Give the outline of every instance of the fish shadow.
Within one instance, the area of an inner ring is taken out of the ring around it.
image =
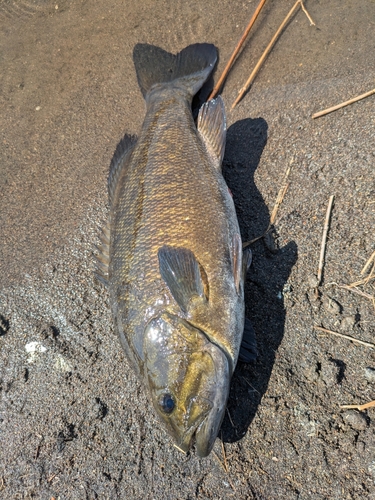
[[[283,288],[297,259],[297,245],[292,241],[282,248],[271,251],[261,238],[251,245],[253,261],[246,280],[245,291],[246,315],[251,321],[256,333],[258,349],[258,356],[256,361],[250,364],[239,362],[233,375],[226,413],[221,428],[221,437],[224,442],[236,442],[245,435],[256,413],[258,407],[267,389],[275,360],[277,350],[284,336],[285,312],[283,294]],[[229,187],[232,191],[243,241],[250,241],[261,235],[268,229],[270,214],[261,194],[254,183],[254,175],[267,141],[268,123],[262,118],[252,119],[248,118],[237,122],[228,129],[226,151],[223,164],[223,174]]]

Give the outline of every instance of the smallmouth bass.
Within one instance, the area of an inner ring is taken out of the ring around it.
[[[247,361],[254,359],[256,351],[255,339],[250,328],[243,344],[243,336],[245,325],[244,286],[245,274],[251,260],[251,251],[242,251],[241,237],[232,196],[221,173],[221,165],[225,149],[226,123],[224,106],[221,96],[201,106],[196,127],[191,110],[192,99],[212,72],[217,58],[216,48],[210,44],[192,44],[176,55],[147,44],[136,44],[133,55],[139,85],[146,102],[146,115],[139,137],[126,135],[118,145],[111,164],[108,182],[110,213],[108,224],[103,230],[97,273],[98,278],[108,286],[114,322],[121,342],[131,365],[148,391],[155,410],[179,449],[186,453],[194,443],[198,455],[203,458],[210,453],[220,428],[227,402],[231,378],[240,354]]]

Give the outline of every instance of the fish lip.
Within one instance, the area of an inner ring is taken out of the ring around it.
[[[211,401],[208,400],[199,396],[197,396],[191,399],[190,404],[197,403],[199,399],[207,405],[211,407],[206,410],[198,421],[191,425],[187,428],[178,442],[177,445],[178,448],[186,454],[192,446],[195,441],[196,443],[196,434],[207,419],[208,419],[213,406]]]
[[[206,426],[210,424],[210,412],[204,417],[202,421],[189,428],[183,435],[181,439],[176,446],[179,449],[186,454],[194,445],[198,457],[203,458],[207,457],[211,452],[216,440],[217,435],[222,423],[225,412],[225,408],[224,408],[220,417],[217,421],[218,422],[215,426],[211,428],[211,432],[207,435]]]
[[[214,446],[218,433],[220,429],[225,412],[225,407],[217,421],[216,425],[212,426],[212,421],[209,414],[201,423],[196,430],[194,437],[195,437],[195,447],[197,455],[201,458],[207,457],[211,452]],[[211,428],[207,432],[207,427],[211,424]]]

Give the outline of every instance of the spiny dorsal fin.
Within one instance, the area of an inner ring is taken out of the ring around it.
[[[97,252],[94,256],[95,265],[95,269],[94,273],[97,279],[106,286],[108,286],[108,274],[110,258],[109,256],[110,234],[110,221],[108,221],[103,227],[99,236],[100,241],[101,241],[100,245],[95,245],[96,250]]]
[[[209,101],[202,105],[199,112],[197,124],[198,131],[199,131],[209,153],[217,162],[217,167],[221,172],[221,166],[224,155],[226,136],[226,121],[224,104],[220,95],[216,98]]]
[[[184,88],[191,98],[202,86],[212,71],[217,59],[217,51],[214,45],[205,43],[190,45],[176,55],[170,53],[158,47],[147,44],[136,44],[133,53],[133,59],[140,88],[145,99],[147,94],[154,85],[178,81],[180,87]]]
[[[111,205],[114,193],[119,176],[123,166],[125,165],[126,160],[130,155],[136,143],[137,139],[136,135],[131,135],[125,134],[125,135],[118,144],[114,153],[113,157],[111,161],[108,179],[108,185],[109,201]]]
[[[158,250],[159,267],[161,276],[167,285],[172,295],[184,313],[188,311],[189,302],[194,297],[200,297],[206,301],[205,290],[205,284],[202,279],[201,272],[204,272],[191,250],[184,248],[177,248],[164,246]]]

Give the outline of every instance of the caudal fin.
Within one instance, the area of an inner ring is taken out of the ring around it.
[[[159,84],[178,81],[179,86],[185,87],[188,95],[194,96],[202,86],[213,69],[217,59],[217,51],[214,45],[204,43],[190,45],[176,55],[169,53],[158,47],[147,44],[137,44],[134,49],[133,54],[133,58],[139,85],[144,98],[150,90],[155,84]]]

